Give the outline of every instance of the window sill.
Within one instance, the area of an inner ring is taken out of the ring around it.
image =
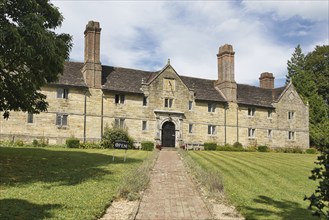
[[[65,125],[56,125],[58,129],[63,129],[64,130],[69,129],[69,126]]]

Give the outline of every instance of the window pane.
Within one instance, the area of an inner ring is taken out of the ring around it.
[[[57,98],[63,98],[63,89],[61,88],[57,88]]]
[[[212,104],[210,103],[208,103],[208,112],[211,112],[212,110]]]
[[[120,122],[118,118],[116,118],[115,121],[115,127],[119,127],[120,126]]]
[[[173,99],[169,99],[169,108],[171,108],[172,107]]]
[[[146,96],[144,96],[143,99],[143,106],[147,106],[147,101],[148,101]]]
[[[147,121],[142,121],[142,130],[147,130]]]
[[[67,99],[68,97],[68,89],[63,89],[63,98]]]
[[[67,119],[68,115],[62,115],[62,125],[67,125]]]
[[[118,104],[119,102],[119,95],[117,93],[115,96],[115,103]]]
[[[189,102],[189,110],[192,110],[192,103],[194,102],[190,101]]]
[[[57,114],[56,117],[56,125],[61,125],[61,115]]]
[[[28,123],[33,123],[33,114],[32,113],[28,113],[27,122]]]
[[[120,95],[120,103],[123,104],[124,104],[125,98],[125,96],[124,95]]]

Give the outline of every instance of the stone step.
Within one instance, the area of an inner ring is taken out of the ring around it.
[[[161,150],[166,151],[177,151],[177,148],[173,147],[162,147]]]

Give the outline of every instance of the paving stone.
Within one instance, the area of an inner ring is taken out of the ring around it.
[[[181,160],[176,151],[160,151],[159,156],[151,173],[151,178],[149,187],[145,192],[141,201],[140,207],[136,217],[137,220],[152,219],[175,219],[179,220],[188,219],[213,219],[207,207],[197,190],[197,188],[187,173],[182,161]]]

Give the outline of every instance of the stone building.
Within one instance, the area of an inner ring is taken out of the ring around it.
[[[100,61],[100,37],[101,29],[98,22],[91,21],[86,25],[85,36],[84,62],[66,62],[64,72],[57,83],[48,84],[42,88],[42,92],[46,95],[49,106],[48,111],[35,115],[22,112],[11,112],[9,120],[0,119],[0,139],[30,140],[44,138],[51,144],[65,143],[65,139],[73,136],[83,141],[99,141],[106,125],[124,127],[128,129],[129,134],[133,137],[137,144],[143,141],[151,141],[164,146],[178,147],[184,144],[201,144],[205,142],[215,142],[222,144],[240,142],[245,146],[256,145],[266,145],[272,147],[296,147],[309,148],[309,140],[308,107],[301,99],[292,84],[279,88],[274,88],[274,77],[272,73],[265,72],[260,75],[260,87],[235,83],[234,60],[235,53],[232,46],[227,44],[220,47],[217,55],[218,63],[218,80],[212,80],[180,76],[171,65],[169,61],[160,71],[153,72],[102,65]]]

